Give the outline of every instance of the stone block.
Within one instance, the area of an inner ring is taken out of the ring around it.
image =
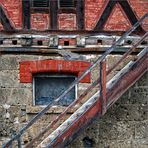
[[[19,105],[24,105],[28,104],[32,102],[32,90],[28,88],[11,88],[7,89],[4,88],[0,89],[1,96],[0,97],[1,102],[0,103],[1,105],[6,103],[7,104],[16,106]]]
[[[0,105],[2,105],[6,103],[7,103],[7,102],[11,95],[11,89],[0,88]]]
[[[100,126],[99,130],[100,128],[99,135],[99,139],[102,139],[115,140],[115,139],[118,140],[128,139],[132,137],[131,136],[134,134],[134,129],[130,123],[125,121],[119,122],[109,122],[105,121],[107,122],[100,122]]]
[[[147,148],[148,146],[148,138],[144,138],[146,139],[142,139],[138,140],[138,139],[132,141],[132,148]]]
[[[99,141],[99,144],[98,142],[95,148],[131,148],[131,141],[129,140],[105,140],[103,141]]]
[[[9,87],[19,87],[19,71],[17,70],[10,70],[12,71],[6,70],[2,70],[4,71],[0,71],[0,86],[4,88]]]
[[[119,121],[141,121],[147,118],[148,117],[147,114],[148,114],[147,107],[148,107],[147,105],[129,104],[120,104],[117,103],[113,105],[102,118],[102,120]]]
[[[0,70],[17,70],[19,68],[18,59],[16,56],[7,55],[3,55],[0,59]]]
[[[137,122],[135,125],[135,139],[141,139],[148,138],[148,120],[146,120],[142,122]]]

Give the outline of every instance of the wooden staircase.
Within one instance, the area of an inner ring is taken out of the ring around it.
[[[74,140],[74,138],[78,136],[80,131],[89,125],[95,118],[99,116],[99,117],[103,116],[110,107],[137,81],[148,69],[148,47],[144,48],[140,53],[138,53],[135,59],[131,61],[123,68],[112,78],[107,82],[107,77],[120,63],[124,61],[127,56],[131,54],[133,50],[135,50],[142,41],[148,37],[148,32],[145,33],[137,43],[133,45],[133,47],[127,50],[123,55],[121,59],[116,63],[107,71],[106,64],[106,58],[116,47],[119,44],[132,32],[138,27],[140,23],[142,23],[145,18],[148,17],[148,13],[143,17],[130,29],[118,40],[100,57],[93,63],[91,65],[81,76],[70,85],[68,89],[61,94],[55,101],[49,104],[37,115],[23,128],[10,140],[7,143],[3,145],[3,148],[10,147],[12,146],[14,141],[18,142],[17,146],[19,147],[29,147],[27,148],[34,147],[42,148],[49,147],[64,147]],[[38,135],[34,138],[31,142],[24,146],[22,140],[21,141],[22,136],[26,131],[29,128],[48,111],[51,106],[56,103],[72,89],[75,85],[79,83],[82,78],[90,72],[92,71],[95,66],[98,66],[98,71],[100,71],[100,77],[95,81],[71,104],[54,120]],[[56,123],[72,108],[81,101],[88,95],[91,94],[82,105],[68,118],[59,126],[55,129],[53,128]],[[99,87],[98,91],[92,94],[92,90],[97,87],[95,86]],[[52,132],[49,132],[49,129],[54,129]]]
[[[92,122],[95,118],[97,116],[101,117],[102,115],[102,107],[103,109],[102,102],[102,97],[100,91],[96,93],[85,103],[73,114],[61,125],[54,131],[45,139],[38,145],[39,148],[52,147],[64,147],[64,146],[69,144],[78,134],[83,128],[88,126],[88,124]],[[121,95],[139,79],[148,69],[148,67],[146,63],[148,63],[148,57],[147,59],[148,53],[148,48],[146,48],[138,55],[138,59],[136,61],[132,61],[130,62],[117,74],[107,83],[107,90],[106,94],[107,102],[107,107],[106,105],[107,110],[119,99]]]

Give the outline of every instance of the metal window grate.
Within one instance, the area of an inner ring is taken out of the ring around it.
[[[49,0],[32,0],[32,7],[43,8],[49,7]]]
[[[62,8],[71,8],[75,7],[74,4],[74,0],[59,0],[59,7]]]

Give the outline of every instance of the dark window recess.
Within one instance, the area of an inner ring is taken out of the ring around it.
[[[69,41],[64,41],[64,46],[69,46]]]
[[[12,44],[15,45],[17,45],[17,40],[12,40]]]
[[[32,0],[32,7],[39,8],[44,8],[49,7],[49,0]]]
[[[64,91],[68,88],[71,83],[75,80],[75,76],[53,76],[45,75],[41,75],[39,76],[35,76],[34,79],[34,85],[35,101],[35,105],[46,105],[51,102],[55,99]],[[75,95],[76,92],[75,91],[76,88],[74,87],[62,100],[61,99],[57,105],[67,106],[71,103],[72,103],[76,96]]]
[[[3,40],[0,40],[0,45],[4,44],[3,43]]]
[[[41,40],[37,41],[37,44],[41,46],[42,44],[43,46],[43,42],[44,41]]]
[[[71,8],[75,7],[74,2],[74,0],[59,0],[59,7],[62,8]]]

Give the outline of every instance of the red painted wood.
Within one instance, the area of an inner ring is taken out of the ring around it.
[[[107,98],[110,98],[107,100],[108,108],[112,105],[112,104],[116,102],[119,97],[130,87],[145,73],[148,69],[147,65],[148,61],[147,55],[144,56],[144,57],[137,61],[137,63],[132,66],[131,70],[122,76],[114,86],[109,90],[107,90]],[[60,147],[65,146],[68,142],[69,144],[69,140],[73,138],[75,134],[79,131],[93,119],[97,114],[101,113],[101,96],[98,101],[86,112],[83,115],[83,116],[76,121],[60,136],[52,143],[51,147]]]
[[[101,88],[100,93],[102,97],[101,103],[102,105],[102,114],[105,114],[106,112],[106,104],[107,106],[106,101],[106,84],[107,80],[106,79],[107,75],[106,70],[106,60],[105,60],[101,62],[100,65],[100,77],[101,85],[100,83]]]

